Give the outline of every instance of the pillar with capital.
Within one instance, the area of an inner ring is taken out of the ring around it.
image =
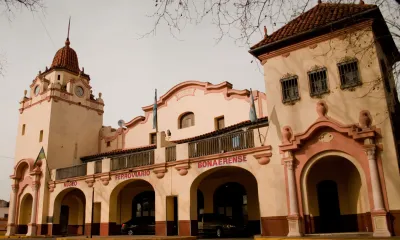
[[[37,230],[36,218],[37,214],[37,208],[38,194],[38,190],[40,186],[40,182],[38,181],[34,181],[32,184],[33,196],[32,207],[30,224],[29,222],[28,226],[28,230],[26,236],[36,236]]]
[[[371,211],[373,228],[374,229],[373,236],[376,237],[390,237],[391,235],[388,229],[387,214],[384,205],[383,199],[383,195],[380,181],[378,168],[376,158],[376,147],[372,139],[366,139],[364,143],[364,147],[368,160],[371,181],[373,202],[374,204],[373,210]]]
[[[301,229],[300,224],[300,218],[298,208],[298,203],[296,191],[296,184],[294,168],[295,170],[295,164],[294,160],[290,151],[287,152],[283,154],[287,156],[283,160],[286,167],[287,175],[287,182],[289,198],[289,208],[288,221],[289,231],[288,236],[291,237],[295,237],[302,236],[300,229]]]
[[[15,212],[17,196],[19,186],[16,180],[15,182],[16,183],[12,185],[12,193],[10,201],[9,212],[9,216],[8,220],[6,236],[10,236],[15,235],[16,231],[15,217],[16,211]]]

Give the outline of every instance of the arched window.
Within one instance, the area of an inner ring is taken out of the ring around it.
[[[182,114],[179,120],[179,128],[185,128],[189,127],[194,126],[195,122],[194,113],[192,112],[189,112]]]

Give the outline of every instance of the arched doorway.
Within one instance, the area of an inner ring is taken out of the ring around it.
[[[118,185],[113,191],[110,198],[110,222],[109,235],[115,235],[127,234],[132,235],[155,235],[155,193],[151,184],[143,180],[133,180],[124,182]]]
[[[191,211],[191,220],[197,220],[198,235],[208,235],[219,236],[220,234],[232,237],[241,237],[245,235],[254,235],[260,233],[260,218],[257,181],[253,175],[247,170],[237,167],[219,167],[203,173],[194,180],[191,190],[192,207],[196,206],[197,211]]]
[[[350,161],[342,156],[330,155],[321,158],[313,163],[309,169],[305,179],[306,194],[305,198],[307,207],[311,220],[307,228],[309,233],[334,233],[357,232],[367,232],[372,231],[371,221],[368,212],[369,207],[367,206],[368,196],[363,186],[366,180],[362,180],[360,173],[356,166]]]
[[[24,195],[23,196],[20,203],[19,211],[18,224],[17,233],[20,234],[26,234],[28,229],[28,224],[30,223],[31,217],[32,208],[33,198],[31,194],[28,193]]]
[[[71,188],[65,190],[59,194],[56,198],[54,205],[54,214],[53,235],[60,235],[69,236],[89,234],[91,233],[85,233],[85,225],[86,199],[84,193],[79,189],[75,188]]]

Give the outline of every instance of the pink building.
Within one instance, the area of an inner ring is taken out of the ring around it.
[[[134,222],[146,222],[146,233],[163,236],[168,235],[195,236],[206,228],[206,216],[213,215],[229,219],[233,224],[223,224],[211,230],[213,235],[220,236],[239,226],[245,226],[247,234],[265,236],[302,236],[306,234],[337,233],[354,233],[383,237],[400,234],[400,188],[397,117],[399,113],[399,104],[391,67],[400,57],[399,53],[377,6],[361,4],[335,4],[321,3],[262,40],[251,49],[250,53],[259,59],[264,67],[266,92],[233,89],[230,83],[211,84],[207,82],[189,81],[178,84],[157,99],[157,127],[153,126],[153,102],[143,108],[144,114],[127,121],[116,128],[103,126],[104,100],[91,94],[91,88],[97,84],[79,67],[77,53],[71,48],[69,38],[56,54],[50,67],[37,75],[21,101],[18,133],[7,234],[46,235],[121,235],[121,227]],[[248,120],[253,96],[256,119]],[[42,146],[47,158],[34,163]],[[139,233],[136,228],[127,234]]]

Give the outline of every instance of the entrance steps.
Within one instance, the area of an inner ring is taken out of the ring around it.
[[[134,236],[124,235],[122,236],[93,236],[92,239],[97,240],[112,240],[123,239],[142,240],[194,240],[198,238],[196,237],[191,237],[167,236]],[[79,236],[81,237],[65,237],[55,238],[58,240],[72,240],[83,239],[87,240],[89,239],[84,236]]]
[[[144,240],[195,240],[198,238],[194,236],[183,237],[175,236],[136,236],[122,235],[120,236],[93,236],[91,239],[98,240],[112,240],[123,239]],[[70,236],[66,237],[44,236],[40,236],[30,237],[23,235],[16,235],[12,236],[0,236],[0,239],[7,239],[9,238],[14,239],[18,238],[39,239],[44,239],[48,238],[54,240],[79,240],[83,239],[87,240],[90,239],[86,236]]]
[[[307,234],[301,237],[276,237],[260,236],[256,236],[255,235],[254,240],[343,240],[358,240],[362,239],[367,240],[391,239],[396,239],[400,240],[400,236],[394,237],[385,238],[381,238],[373,237],[371,232],[356,232],[354,233],[337,233],[315,234]]]

